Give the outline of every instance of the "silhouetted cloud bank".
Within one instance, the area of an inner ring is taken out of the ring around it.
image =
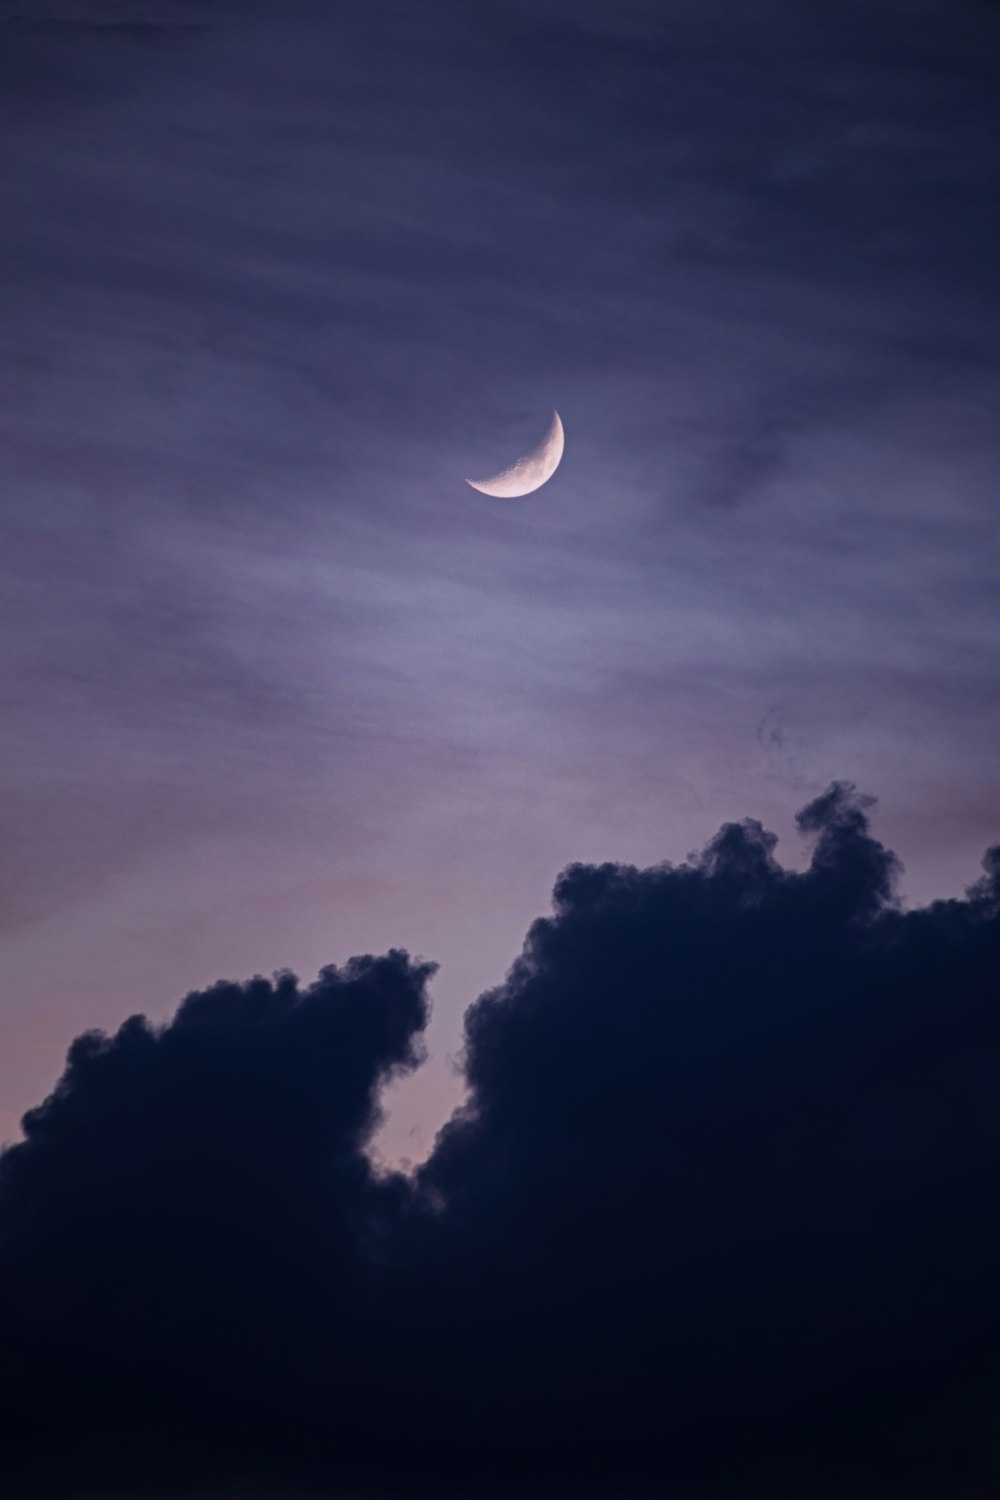
[[[386,1078],[419,1062],[430,967],[397,952],[326,971],[306,990],[290,975],[192,994],[163,1030],[134,1017],[112,1038],[80,1037],[55,1093],[25,1120],[26,1139],[0,1162],[0,1291],[3,1439],[26,1482],[50,1488],[260,1483],[333,1492],[437,1489],[710,1493],[980,1494],[1000,1476],[1000,850],[964,899],[904,913],[893,896],[898,861],[870,833],[867,800],[838,783],[798,816],[814,854],[803,874],[777,864],[774,838],[753,821],[725,826],[700,857],[678,867],[572,866],[556,882],[554,915],[535,923],[505,983],[473,1004],[465,1025],[470,1104],[449,1122],[416,1179],[375,1178],[364,1154]]]

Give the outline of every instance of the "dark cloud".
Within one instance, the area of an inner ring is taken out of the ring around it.
[[[977,1466],[993,1463],[999,1302],[994,1269],[1000,1234],[992,1183],[1000,1155],[1000,1112],[995,1105],[1000,941],[996,851],[969,899],[905,914],[893,902],[897,860],[869,834],[866,799],[837,784],[800,813],[799,828],[817,840],[809,869],[793,875],[774,862],[774,839],[753,821],[725,826],[699,860],[678,868],[570,867],[555,886],[555,917],[537,922],[506,983],[473,1006],[466,1024],[470,1106],[445,1129],[420,1181],[429,1201],[446,1205],[438,1224],[461,1336],[488,1350],[481,1440],[498,1426],[528,1443],[519,1458],[556,1482],[566,1461],[647,1487],[674,1473],[783,1477],[811,1492],[856,1473],[960,1485]]]
[[[382,1079],[416,1060],[428,970],[397,953],[328,971],[305,992],[289,976],[194,994],[161,1031],[133,1018],[114,1038],[81,1037],[55,1094],[26,1120],[26,1140],[0,1168],[0,1305],[4,1329],[3,1416],[27,1466],[56,1483],[261,1481],[278,1487],[409,1489],[758,1493],[982,1495],[1000,1476],[1000,1220],[995,1187],[1000,1164],[1000,849],[965,898],[905,912],[894,897],[899,862],[869,831],[870,800],[838,782],[800,812],[798,827],[814,844],[808,868],[794,874],[775,861],[775,839],[753,820],[725,825],[702,854],[679,866],[571,865],[556,882],[554,915],[535,922],[508,978],[467,1013],[465,1067],[471,1093],[414,1179],[374,1179],[364,1156]]]
[[[0,1253],[4,1339],[4,1417],[20,1438],[27,1475],[43,1483],[146,1483],[165,1475],[205,1480],[216,1459],[290,1445],[294,1414],[310,1434],[320,1413],[333,1438],[359,1392],[349,1387],[366,1333],[359,1264],[378,1260],[380,1230],[399,1189],[374,1180],[362,1148],[378,1121],[377,1090],[386,1079],[415,1063],[427,1008],[423,989],[432,970],[397,952],[326,970],[304,991],[289,973],[240,985],[223,983],[186,999],[170,1025],[157,1030],[136,1015],[111,1038],[88,1032],[74,1043],[57,1090],[24,1120],[25,1142],[2,1157]]]

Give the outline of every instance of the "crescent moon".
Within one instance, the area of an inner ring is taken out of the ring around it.
[[[500,498],[510,498],[524,496],[538,489],[549,480],[557,468],[563,456],[565,441],[564,429],[558,412],[554,411],[552,422],[547,433],[538,446],[492,478],[465,481],[473,488],[485,494]]]

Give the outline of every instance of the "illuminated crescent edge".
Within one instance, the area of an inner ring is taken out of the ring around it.
[[[550,428],[538,446],[496,475],[479,480],[465,480],[470,486],[483,493],[499,498],[515,498],[534,492],[550,479],[563,457],[565,442],[564,428],[558,412],[554,411]]]

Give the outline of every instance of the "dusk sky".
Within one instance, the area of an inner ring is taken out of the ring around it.
[[[502,976],[567,860],[682,858],[728,818],[752,814],[780,833],[785,863],[801,861],[791,816],[836,775],[879,796],[879,831],[903,859],[909,900],[959,893],[1000,828],[996,471],[1000,454],[997,13],[989,4],[542,0],[472,3],[39,3],[6,6],[0,64],[5,149],[0,198],[4,307],[0,455],[3,754],[1,1135],[50,1087],[72,1035],[143,1008],[163,1020],[189,987],[287,965],[308,976],[329,959],[400,944],[438,962],[428,1066],[399,1093],[384,1143],[392,1156],[422,1157],[460,1088],[451,1064],[466,1003]],[[491,500],[463,481],[501,468],[542,436],[555,406],[567,427],[566,457],[552,482],[523,500]]]
[[[489,1409],[511,1424],[511,1485],[545,1469],[582,1412],[615,1410],[614,1370],[643,1371],[633,1416],[674,1389],[679,1453],[713,1449],[719,1409],[773,1478],[767,1422],[801,1391],[851,1390],[826,1428],[803,1397],[788,1461],[798,1480],[850,1428],[843,1473],[883,1476],[881,1412],[920,1473],[924,1409],[937,1413],[936,1497],[996,1493],[999,1441],[965,1429],[1000,1409],[1000,1211],[983,1185],[1000,1180],[1000,884],[1000,767],[1000,9],[988,0],[12,0],[0,8],[0,958],[0,1142],[17,1143],[0,1161],[0,1318],[22,1431],[95,1433],[133,1389],[229,1475],[238,1403],[207,1439],[187,1369],[295,1371],[282,1397],[317,1416],[305,1449],[287,1412],[271,1435],[274,1475],[329,1479],[322,1335],[365,1351],[358,1383],[343,1355],[351,1435],[412,1379],[421,1394],[398,1430],[416,1443],[442,1402],[489,1448]],[[538,445],[557,410],[566,429],[563,462],[532,494],[500,499],[469,487]],[[627,1450],[642,1494],[650,1439],[611,1418],[594,1441],[612,1473]],[[649,1306],[671,1331],[669,1374],[641,1328]],[[317,1259],[285,1264],[284,1213]],[[163,1319],[146,1327],[137,1244]],[[289,1300],[256,1301],[274,1256]],[[670,1201],[687,1225],[677,1241],[648,1206]],[[80,1350],[118,1349],[92,1383]],[[94,1437],[94,1494],[103,1494],[107,1437]],[[393,1494],[417,1483],[387,1462],[378,1472]],[[418,1350],[451,1350],[424,1385]],[[336,1483],[372,1474],[359,1449]],[[273,986],[210,988],[292,970]],[[215,1276],[245,1254],[231,1293]]]

